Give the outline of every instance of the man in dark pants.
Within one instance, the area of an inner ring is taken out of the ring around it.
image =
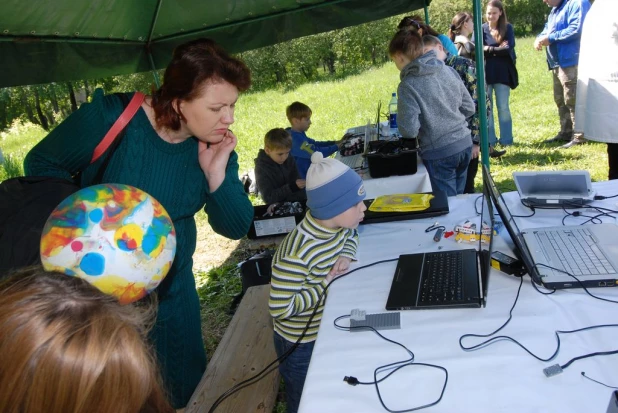
[[[573,128],[575,116],[576,94],[579,53],[582,28],[585,17],[591,6],[589,0],[543,0],[548,6],[552,8],[546,24],[543,30],[537,37],[534,43],[535,49],[539,51],[545,46],[548,66],[552,72],[554,97],[558,109],[560,120],[560,131],[556,136],[545,141],[547,143],[561,142],[566,141],[562,148],[566,148],[586,142],[582,133],[574,133]]]

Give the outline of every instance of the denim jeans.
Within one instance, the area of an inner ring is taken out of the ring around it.
[[[279,365],[279,370],[284,380],[286,393],[287,413],[297,413],[313,349],[315,341],[309,343],[299,344],[297,348]],[[277,355],[279,357],[295,344],[288,341],[275,332],[274,335],[274,344]]]
[[[447,196],[453,196],[464,193],[467,177],[467,171],[471,158],[471,147],[448,157],[434,160],[422,160],[425,166],[431,181],[432,187],[446,193]]]
[[[487,84],[487,95],[489,96],[492,107],[494,107],[493,98],[494,91],[495,91],[496,103],[495,107],[497,107],[500,132],[500,139],[498,140],[495,130],[493,108],[488,119],[488,140],[490,145],[493,146],[498,142],[502,145],[513,145],[512,120],[509,105],[510,87],[505,84]]]

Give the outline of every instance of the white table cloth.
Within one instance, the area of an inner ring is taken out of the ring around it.
[[[594,352],[610,351],[618,348],[618,327],[608,328],[561,336],[562,346],[554,360],[546,362],[538,361],[513,343],[502,341],[476,351],[462,351],[458,342],[460,336],[467,333],[488,334],[506,322],[521,279],[491,270],[487,307],[482,309],[414,310],[401,312],[401,329],[382,331],[385,336],[406,345],[415,355],[417,362],[440,365],[448,370],[448,383],[442,400],[436,405],[423,410],[433,412],[605,412],[612,390],[584,378],[580,372],[611,385],[618,385],[618,355],[593,357],[575,362],[561,374],[548,379],[543,373],[544,368],[556,363],[563,364],[574,357]],[[335,281],[330,287],[322,321],[310,365],[300,406],[302,413],[385,412],[373,386],[351,386],[343,381],[344,376],[354,376],[364,382],[373,381],[373,370],[379,366],[406,359],[408,355],[403,349],[382,339],[372,332],[352,332],[337,330],[333,325],[334,319],[356,308],[365,310],[367,314],[384,312],[396,261],[361,270]],[[556,349],[555,330],[569,330],[599,324],[618,323],[618,305],[594,299],[581,289],[561,290],[551,295],[541,295],[532,287],[529,276],[525,276],[522,290],[510,324],[499,334],[511,336],[542,358],[548,358]],[[457,244],[452,237],[436,243],[424,229],[437,221],[449,230],[466,219],[476,217],[474,203],[480,194],[449,197],[450,214],[435,218],[361,226],[358,259],[352,268],[404,254],[441,249],[466,248],[470,244]],[[404,410],[432,402],[438,398],[444,377],[440,371],[417,366],[404,368],[380,384],[383,400],[391,410]],[[518,219],[521,228],[560,225],[564,214],[561,210],[538,210],[534,218]],[[504,196],[515,215],[526,215],[530,212],[520,204],[517,193],[508,193]],[[603,182],[593,184],[599,195],[618,195],[618,183]],[[590,289],[596,295],[618,301],[618,288]],[[494,249],[508,252],[505,229],[494,240]],[[618,211],[618,197],[594,203]],[[565,224],[574,225],[583,222],[583,218],[568,218]],[[470,346],[481,341],[469,338],[464,344]],[[604,222],[615,222],[614,218],[605,218]]]

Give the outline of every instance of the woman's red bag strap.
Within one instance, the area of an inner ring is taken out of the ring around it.
[[[127,125],[139,109],[145,98],[144,94],[136,91],[133,97],[125,109],[101,141],[94,150],[90,163],[93,163],[103,155],[118,135]]]

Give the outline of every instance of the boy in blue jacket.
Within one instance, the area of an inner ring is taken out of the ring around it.
[[[325,158],[336,152],[344,140],[334,141],[317,141],[310,138],[306,135],[306,131],[310,128],[312,111],[308,106],[300,102],[294,102],[286,108],[286,115],[292,127],[287,129],[290,133],[292,137],[292,148],[290,153],[295,159],[300,178],[305,180],[308,169],[311,164],[311,157],[314,152],[321,152]]]

